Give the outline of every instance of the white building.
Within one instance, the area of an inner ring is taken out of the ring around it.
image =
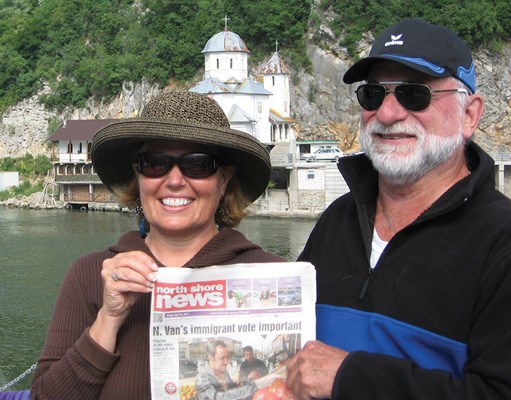
[[[211,37],[207,42],[203,50],[205,65],[204,79],[193,87],[189,91],[207,95],[217,101],[230,121],[231,128],[243,131],[252,135],[264,144],[269,145],[279,142],[294,140],[294,134],[292,128],[294,122],[290,116],[289,70],[276,51],[263,70],[264,84],[257,82],[249,77],[248,63],[250,52],[242,38],[237,34],[230,31],[225,26],[225,29]]]
[[[14,187],[18,187],[20,183],[19,180],[19,172],[15,171],[11,172],[0,172],[0,192],[5,191]]]
[[[290,98],[290,70],[278,53],[278,41],[276,44],[276,51],[264,67],[262,71],[264,84],[264,87],[272,93],[269,100],[271,129],[271,140],[273,143],[284,142],[293,142],[295,139],[295,134],[293,130],[293,126],[295,122],[291,117]]]

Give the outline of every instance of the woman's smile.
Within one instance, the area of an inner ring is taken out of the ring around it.
[[[189,198],[178,198],[169,197],[161,199],[162,204],[166,206],[173,207],[177,207],[186,206],[194,201]]]

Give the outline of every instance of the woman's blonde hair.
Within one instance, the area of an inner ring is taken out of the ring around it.
[[[234,173],[228,184],[224,195],[220,201],[215,214],[215,220],[218,225],[233,227],[237,226],[247,214],[246,208],[252,203],[243,193],[236,173]],[[139,201],[140,194],[137,175],[137,173],[129,184],[111,188],[119,203],[129,208],[135,208],[135,206],[140,206]],[[149,231],[150,227],[146,221],[146,230]]]

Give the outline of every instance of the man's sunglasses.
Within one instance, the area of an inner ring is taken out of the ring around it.
[[[373,111],[378,109],[382,104],[385,98],[388,93],[394,93],[399,103],[405,108],[410,111],[421,111],[426,109],[431,103],[432,93],[449,92],[453,92],[469,94],[466,89],[452,89],[434,90],[424,84],[400,82],[381,82],[373,83],[363,84],[356,89],[357,99],[362,108],[368,111]],[[386,85],[396,85],[393,90],[387,89]]]
[[[136,170],[146,177],[155,178],[162,177],[177,164],[182,174],[188,177],[195,178],[205,178],[215,174],[221,164],[215,156],[205,153],[191,153],[178,156],[173,156],[165,153],[157,152],[146,152],[138,154],[136,162]]]

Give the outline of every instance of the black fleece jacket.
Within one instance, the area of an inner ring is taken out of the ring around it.
[[[312,262],[317,270],[318,293],[317,318],[317,336],[321,340],[349,351],[349,355],[338,372],[333,389],[333,398],[345,400],[373,399],[414,400],[484,400],[511,399],[511,212],[511,200],[495,189],[493,160],[474,143],[467,145],[466,156],[471,174],[454,185],[411,224],[396,234],[387,245],[372,273],[369,264],[377,190],[377,174],[366,155],[356,155],[339,160],[339,168],[350,187],[351,192],[337,199],[323,214],[313,231],[299,260]]]

